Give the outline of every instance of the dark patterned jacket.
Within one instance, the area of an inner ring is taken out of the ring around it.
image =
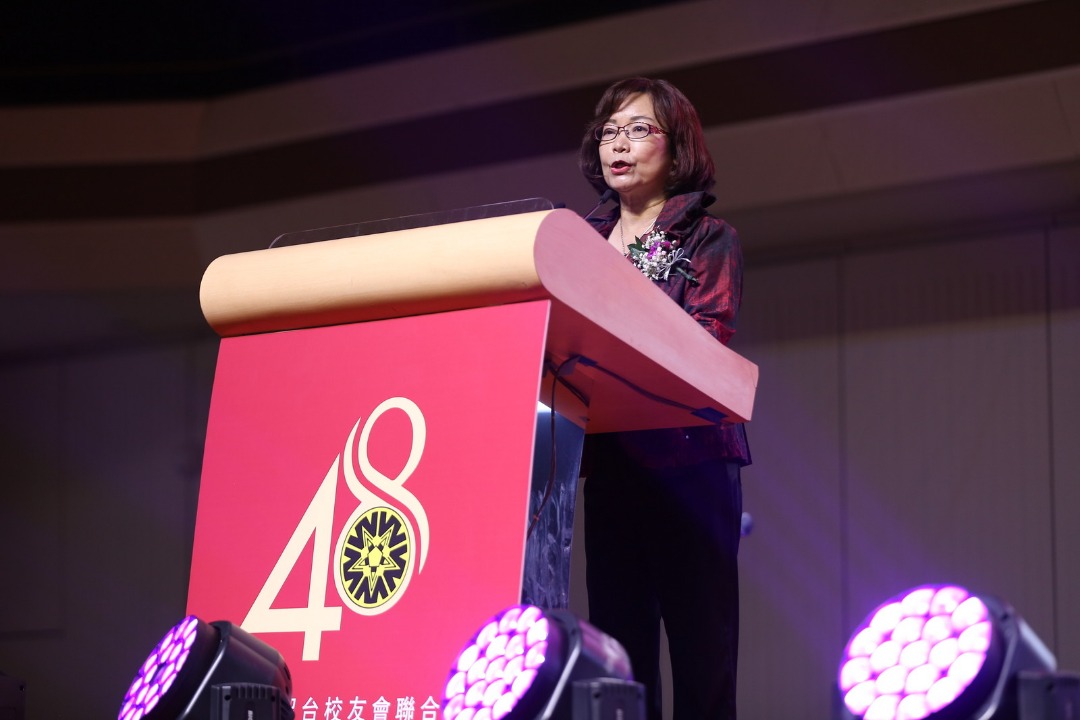
[[[654,225],[655,230],[664,231],[669,239],[676,239],[690,261],[690,266],[696,285],[682,274],[671,272],[667,280],[654,280],[656,284],[719,341],[726,344],[734,333],[742,292],[742,252],[736,231],[724,221],[710,215],[705,208],[716,200],[707,192],[694,192],[670,197]],[[636,462],[649,467],[675,467],[722,459],[748,465],[751,461],[744,424],[694,427],[614,433],[593,445],[605,445],[614,441]],[[617,208],[608,215],[587,220],[603,237],[608,237],[618,222],[620,212]]]

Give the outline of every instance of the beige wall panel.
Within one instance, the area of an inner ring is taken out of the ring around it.
[[[199,153],[206,103],[202,101],[174,101],[176,102],[118,103],[93,105],[12,107],[0,107],[0,167],[97,164],[160,161],[181,161],[195,158]]]
[[[1070,69],[959,89],[897,98],[708,129],[705,135],[720,170],[715,191],[732,218],[743,223],[746,247],[758,250],[804,244],[834,247],[840,242],[864,245],[924,231],[929,226],[965,225],[993,218],[1046,214],[1073,206],[1077,191],[1076,161],[1080,156],[1080,70]]]
[[[815,720],[829,716],[831,681],[843,641],[842,608],[839,424],[839,363],[837,325],[837,260],[760,268],[746,273],[744,303],[733,347],[758,364],[761,373],[753,421],[747,429],[754,463],[743,472],[744,509],[753,519],[753,533],[744,539],[740,551],[741,626],[739,672],[739,716],[751,718],[783,718]]]
[[[853,190],[936,180],[955,176],[989,172],[1076,159],[1076,147],[1058,94],[1059,85],[1080,74],[1078,69],[979,84],[894,100],[874,102],[831,114],[828,121],[830,144],[844,186]]]
[[[910,586],[926,582],[956,582],[1011,602],[1042,637],[1053,633],[1049,440],[1047,384],[1044,245],[1040,235],[1033,233],[914,248],[853,258],[845,265],[844,417],[848,504],[846,512],[851,619],[854,624],[879,603]]]
[[[188,288],[193,280],[201,275],[202,266],[193,241],[192,220],[185,218],[92,220],[57,223],[26,223],[0,226],[0,256],[6,259],[0,266],[0,292],[11,293],[26,291],[48,292],[113,291],[177,288]]]
[[[867,2],[863,0],[829,0],[827,17],[830,27],[837,32],[846,32],[865,30],[869,28],[934,20],[949,16],[991,10],[1040,0],[901,0],[897,2]]]
[[[1051,290],[1050,360],[1052,416],[1054,525],[1056,537],[1055,552],[1057,591],[1056,598],[1057,632],[1055,646],[1060,668],[1080,673],[1080,581],[1080,439],[1080,309],[1080,227],[1052,232],[1050,244]]]
[[[798,257],[816,253],[893,247],[930,234],[935,238],[955,236],[957,227],[969,235],[972,228],[996,228],[1007,222],[1012,227],[1057,223],[1056,216],[1061,209],[1072,207],[1080,193],[1080,161],[955,178],[929,183],[850,192],[801,201],[764,206],[736,208],[728,214],[746,238],[743,246],[754,253],[754,260]]]
[[[1058,98],[1066,118],[1075,156],[1080,158],[1080,73],[1071,73],[1066,71],[1059,74],[1055,80],[1055,86]]]
[[[795,116],[733,125],[706,130],[706,139],[711,153],[717,160],[717,182],[714,191],[724,207],[739,208],[771,205],[836,195],[844,190],[843,179],[831,153],[829,137],[829,125],[825,120],[826,114],[806,114]]]

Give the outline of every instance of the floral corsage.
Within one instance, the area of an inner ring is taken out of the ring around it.
[[[654,229],[627,247],[629,259],[648,277],[654,280],[667,280],[672,272],[683,275],[693,285],[697,285],[698,281],[693,275],[690,259],[686,257],[684,249],[679,247],[677,239],[668,240],[665,231]]]

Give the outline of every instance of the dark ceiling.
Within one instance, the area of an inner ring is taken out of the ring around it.
[[[136,100],[206,98],[393,59],[513,35],[666,3],[661,0],[621,0],[617,2],[587,2],[580,0],[419,0],[412,2],[357,0],[325,0],[313,3],[249,0],[173,2],[86,2],[66,0],[19,0],[0,4],[0,105],[17,105]]]

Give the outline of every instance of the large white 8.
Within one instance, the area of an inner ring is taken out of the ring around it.
[[[375,615],[389,610],[403,595],[412,576],[416,533],[409,519],[366,487],[355,474],[351,462],[344,462],[343,467],[346,483],[359,503],[342,530],[336,545],[334,578],[341,599],[350,610],[362,615]],[[372,413],[360,433],[359,442],[353,443],[360,421],[352,429],[345,449],[346,457],[351,459],[353,447],[362,476],[379,491],[410,511],[415,519],[420,536],[421,570],[425,561],[428,542],[428,525],[422,505],[404,485],[419,463],[426,441],[426,422],[418,406],[410,400],[398,397],[382,402]],[[378,418],[391,409],[403,410],[409,418],[412,432],[409,456],[404,466],[395,478],[388,477],[371,464],[368,453],[371,430]]]
[[[388,536],[398,532],[406,534],[412,547],[413,528],[408,519],[389,507],[356,476],[352,460],[354,453],[362,475],[373,486],[409,511],[414,519],[420,542],[420,558],[417,570],[423,570],[428,548],[428,525],[423,506],[403,485],[418,467],[426,442],[426,422],[420,408],[408,398],[395,397],[378,404],[361,428],[359,419],[350,432],[343,452],[332,463],[242,622],[243,629],[254,633],[301,632],[304,636],[302,660],[318,660],[320,656],[322,633],[341,629],[342,606],[326,606],[327,578],[332,566],[330,538],[332,534],[337,482],[340,472],[359,504],[339,535],[336,556],[340,559],[347,545],[363,535],[353,532],[368,521],[378,523],[390,520]],[[382,415],[391,408],[401,410],[408,416],[412,431],[412,443],[407,461],[396,477],[390,478],[372,466],[368,452],[371,430]],[[273,604],[312,535],[312,561],[307,606],[295,608],[272,608]],[[340,571],[334,573],[340,600],[359,614],[372,614],[388,610],[405,589],[412,574],[412,554],[393,593],[378,603],[360,603],[348,589]],[[374,586],[384,573],[375,563],[362,568],[356,563],[358,570]],[[402,564],[400,555],[396,564]]]

